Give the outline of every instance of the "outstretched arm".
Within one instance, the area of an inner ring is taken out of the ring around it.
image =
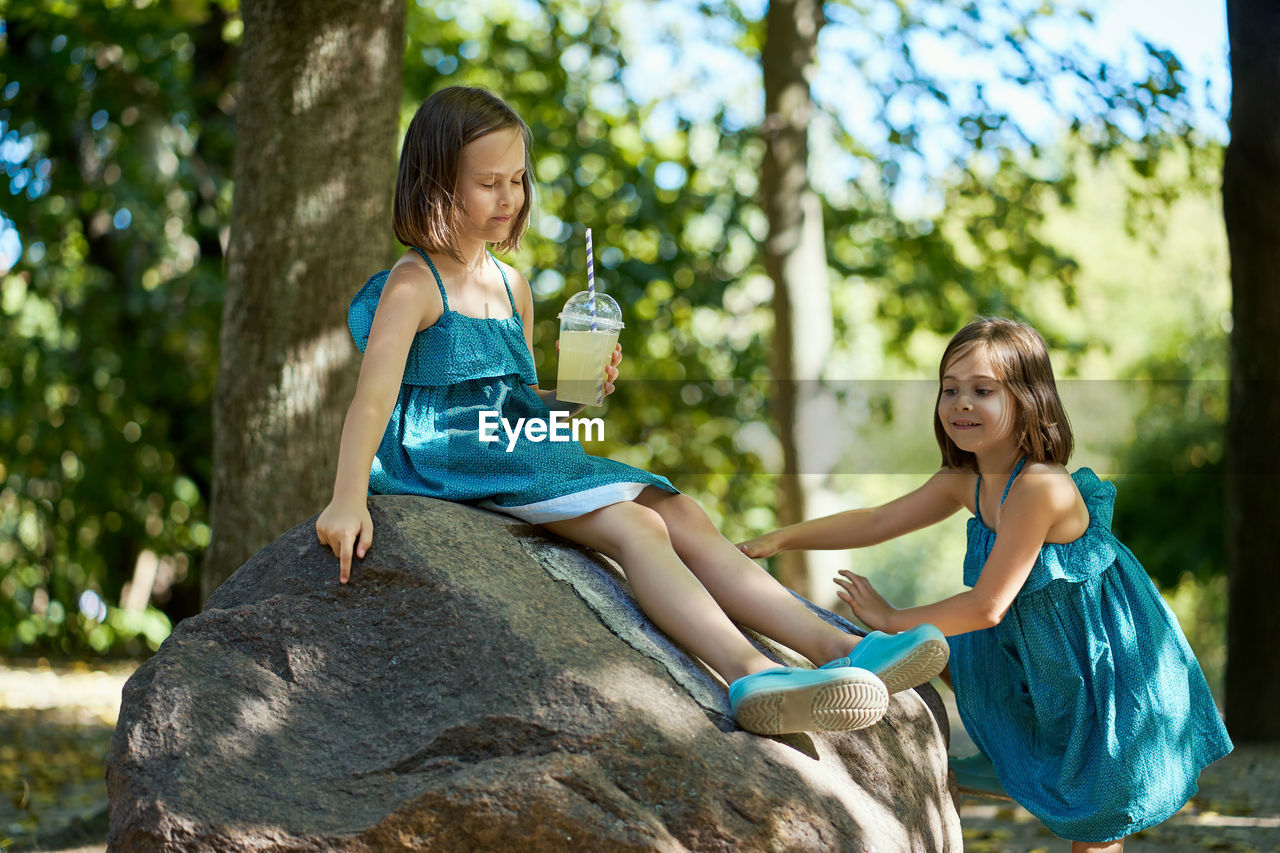
[[[353,554],[362,559],[372,543],[373,527],[366,500],[372,461],[385,430],[400,389],[409,348],[428,307],[428,289],[416,286],[410,275],[392,273],[382,293],[367,343],[355,394],[344,421],[332,500],[317,519],[316,528],[319,541],[330,548],[340,561],[340,583],[348,582]]]
[[[941,521],[962,508],[961,487],[962,473],[945,469],[936,473],[924,484],[910,493],[878,507],[851,510],[778,529],[742,543],[738,547],[748,556],[755,558],[768,557],[785,550],[810,550],[843,549],[874,545]]]
[[[998,624],[1022,587],[1035,564],[1050,528],[1068,512],[1074,498],[1048,477],[1023,477],[1017,481],[1001,514],[999,534],[974,588],[932,604],[899,610],[888,603],[865,577],[844,570],[836,581],[842,588],[838,596],[849,605],[859,620],[873,629],[896,633],[923,623],[933,624],[948,636],[991,627]]]

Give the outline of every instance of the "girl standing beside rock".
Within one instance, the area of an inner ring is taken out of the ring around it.
[[[1073,440],[1043,339],[1029,325],[988,317],[969,324],[953,337],[941,359],[934,425],[944,467],[918,489],[880,507],[853,510],[770,532],[740,546],[751,556],[766,556],[788,548],[850,548],[875,544],[940,521],[961,509],[970,509],[963,592],[939,602],[901,610],[892,607],[864,577],[844,571],[839,594],[867,626],[888,631],[906,630],[927,621],[944,630],[951,644],[950,676],[962,721],[982,753],[961,762],[956,775],[992,770],[1004,790],[1060,837],[1072,840],[1073,853],[1119,853],[1126,837],[1175,814],[1195,794],[1201,769],[1232,751],[1232,745],[1199,666],[1176,619],[1137,560],[1110,530],[1116,489],[1086,468],[1067,473]]]

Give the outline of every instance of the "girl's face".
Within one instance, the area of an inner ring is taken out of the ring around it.
[[[978,344],[967,353],[956,359],[945,369],[937,409],[937,415],[946,434],[961,450],[978,454],[994,450],[1007,451],[1015,441],[1016,408],[1013,396],[998,378],[998,373],[984,345]]]
[[[460,158],[456,192],[465,214],[465,225],[461,236],[491,242],[501,242],[509,236],[514,219],[525,204],[524,178],[525,166],[525,148],[523,136],[516,127],[497,130],[477,138],[463,147]]]

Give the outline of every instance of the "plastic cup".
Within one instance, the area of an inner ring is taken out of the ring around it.
[[[556,395],[557,400],[595,406],[602,405],[606,367],[610,364],[620,331],[624,326],[618,305],[610,296],[597,292],[595,296],[595,314],[590,312],[588,291],[581,291],[568,298],[560,315],[559,350]]]

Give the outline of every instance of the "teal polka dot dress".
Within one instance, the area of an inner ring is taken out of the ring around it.
[[[998,626],[950,637],[950,665],[959,714],[976,744],[991,760],[1006,791],[1061,838],[1095,842],[1115,840],[1166,820],[1194,796],[1201,770],[1233,748],[1199,666],[1176,619],[1133,554],[1110,531],[1116,488],[1085,468],[1072,475],[1091,516],[1087,532],[1070,544],[1044,544],[1033,570]],[[985,525],[975,499],[976,516],[969,521],[964,583],[973,587],[994,545],[996,533]],[[1004,496],[1025,463],[1019,463],[1005,488]]]
[[[451,310],[440,276],[426,254],[418,250],[430,267],[442,297],[444,310],[438,322],[417,334],[409,350],[400,392],[371,468],[369,491],[378,494],[415,494],[481,505],[537,524],[571,518],[613,503],[634,499],[647,485],[677,491],[666,478],[609,459],[589,455],[578,441],[529,440],[523,433],[511,450],[500,417],[513,425],[524,419],[550,420],[551,412],[531,387],[538,380],[505,272],[493,258],[506,286],[513,316],[499,319],[476,318]],[[347,323],[357,346],[363,354],[388,271],[375,274],[351,301]],[[498,441],[481,441],[480,418],[487,411],[493,425]]]

